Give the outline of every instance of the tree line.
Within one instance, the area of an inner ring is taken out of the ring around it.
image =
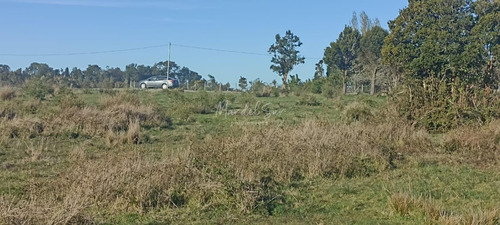
[[[370,86],[369,93],[375,94],[376,90],[388,90],[413,80],[447,84],[454,91],[462,87],[476,87],[498,89],[500,82],[497,59],[500,54],[500,0],[409,0],[409,5],[401,11],[397,18],[389,22],[389,32],[381,27],[378,19],[371,20],[364,11],[358,16],[355,12],[350,22],[335,40],[325,48],[323,59],[316,64],[316,70],[310,86],[317,92],[328,91],[327,88],[336,87],[344,94],[349,91],[357,91],[361,87]],[[271,69],[283,78],[283,88],[287,87],[288,75],[295,65],[304,63],[305,58],[299,54],[298,48],[302,45],[299,38],[289,30],[284,36],[276,35],[276,43],[270,47],[269,52],[273,57],[271,61]],[[326,77],[322,77],[324,73],[323,65],[326,65]]]
[[[75,67],[70,70],[67,66],[65,69],[54,69],[47,64],[34,62],[28,68],[13,70],[7,65],[0,64],[0,86],[22,86],[27,80],[34,79],[42,79],[57,85],[62,85],[74,88],[119,88],[128,87],[141,80],[153,76],[167,74],[167,61],[156,63],[152,66],[133,64],[126,65],[125,70],[115,67],[110,67],[102,68],[97,65],[89,65],[85,70]],[[180,66],[171,60],[169,71],[170,76],[178,79],[181,87],[202,88],[229,88],[228,84],[221,84],[215,81],[215,77],[209,75],[209,80],[203,79],[201,75],[187,67]]]

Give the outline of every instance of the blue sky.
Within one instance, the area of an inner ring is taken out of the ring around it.
[[[168,52],[167,43],[172,42],[171,60],[203,75],[211,74],[223,82],[229,82],[234,85],[241,75],[251,80],[259,78],[267,82],[280,78],[269,69],[271,56],[262,55],[242,54],[182,47],[187,46],[266,54],[277,33],[283,34],[289,29],[300,38],[303,44],[299,49],[306,58],[306,63],[298,66],[292,72],[304,80],[312,77],[315,64],[322,58],[324,50],[339,34],[350,20],[354,11],[359,12],[364,11],[372,18],[379,18],[383,26],[387,28],[387,21],[394,19],[402,8],[407,6],[407,0],[367,0],[349,1],[315,0],[303,1],[287,0],[134,0],[0,0],[0,64],[7,64],[13,69],[28,67],[31,62],[47,63],[54,68],[77,67],[84,69],[90,64],[96,64],[104,68],[108,66],[122,68],[131,63],[148,65],[167,60]],[[163,46],[138,50],[96,54],[64,55],[68,53],[85,53],[146,47],[159,45]],[[50,56],[43,54],[58,54]]]

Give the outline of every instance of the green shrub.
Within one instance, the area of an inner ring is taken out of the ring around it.
[[[493,92],[490,90],[462,84],[449,83],[445,80],[438,81],[431,78],[423,80],[408,80],[405,85],[394,91],[390,100],[396,106],[400,116],[404,118],[410,123],[437,133],[443,133],[452,129],[467,125],[482,125],[494,119],[500,118],[500,94]]]
[[[273,97],[279,97],[280,95],[280,89],[276,87],[272,87],[272,93]]]
[[[254,91],[256,97],[270,97],[272,93],[272,88],[268,86],[265,86],[263,87],[259,90],[258,91]]]
[[[56,94],[55,95],[55,99],[61,108],[72,108],[70,107],[82,108],[86,105],[82,98],[74,93],[71,89],[68,88],[63,86],[58,89]]]
[[[371,107],[365,103],[356,101],[356,102],[351,103],[344,108],[343,115],[344,119],[348,122],[364,121],[368,121],[373,119],[374,115],[372,111],[372,107]]]
[[[322,95],[326,97],[327,98],[334,98],[332,97],[336,96],[335,86],[334,86],[329,82],[324,82],[321,87],[321,91]]]
[[[239,102],[243,105],[252,105],[256,103],[257,101],[255,95],[246,92],[241,94]]]
[[[323,90],[322,89],[324,88],[322,88],[324,84],[323,79],[316,79],[312,81],[310,87],[311,92],[315,94],[321,94]]]
[[[309,94],[305,95],[304,95],[295,103],[298,105],[314,106],[318,106],[321,105],[321,101],[320,103],[317,98],[313,95]]]
[[[26,81],[23,88],[24,92],[25,93],[29,96],[33,97],[40,100],[45,100],[47,96],[55,94],[54,93],[54,88],[50,85],[45,80],[37,78],[33,78],[27,81]]]

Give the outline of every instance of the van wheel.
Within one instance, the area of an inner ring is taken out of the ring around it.
[[[163,84],[162,87],[162,89],[166,90],[167,88],[168,90],[168,85],[167,84]]]
[[[142,83],[141,86],[142,89],[145,89],[146,88],[146,84],[144,83]]]

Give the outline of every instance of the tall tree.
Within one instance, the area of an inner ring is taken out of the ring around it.
[[[83,82],[84,76],[82,71],[76,67],[73,67],[71,72],[70,73],[70,87],[76,87],[74,88],[81,87]]]
[[[350,27],[354,29],[355,30],[359,30],[359,25],[357,13],[354,11],[352,15],[351,22],[351,23]]]
[[[8,83],[7,81],[9,80],[10,68],[8,65],[0,64],[0,86],[2,86],[4,82],[7,83]]]
[[[240,76],[238,84],[239,86],[243,91],[246,90],[248,85],[247,78]]]
[[[370,93],[372,96],[375,92],[375,88],[377,73],[380,69],[382,65],[382,52],[381,52],[384,42],[384,40],[389,33],[380,26],[374,26],[365,32],[360,41],[361,52],[360,56],[360,60],[364,65],[364,70],[370,71],[371,75],[371,84]]]
[[[31,63],[31,65],[25,69],[24,73],[25,73],[27,77],[35,77],[39,78],[44,77],[50,77],[54,75],[54,69],[49,66],[48,64],[43,63],[39,63],[33,62],[35,63]]]
[[[137,69],[137,64],[132,64],[134,63],[128,65],[125,67],[125,71],[124,73],[125,77],[125,81],[130,87],[132,84],[132,82],[138,82],[139,80],[139,73]]]
[[[202,76],[186,67],[182,67],[176,74],[177,78],[178,78],[181,85],[186,86],[190,85],[194,85],[194,82],[199,80],[203,77]]]
[[[87,69],[84,72],[84,77],[83,86],[87,88],[94,87],[96,87],[102,74],[102,69],[97,65],[88,65]]]
[[[336,42],[331,42],[329,47],[325,49],[324,57],[324,61],[327,66],[329,71],[333,71],[337,69],[342,72],[342,90],[345,95],[347,88],[347,83],[349,75],[353,68],[355,64],[355,60],[357,59],[359,49],[360,35],[359,31],[348,26],[345,26],[344,30],[339,36]]]
[[[315,63],[315,68],[314,79],[319,79],[323,77],[324,71],[323,64],[324,64],[323,60],[320,60],[316,65]]]
[[[364,35],[370,30],[372,29],[373,23],[366,13],[367,12],[362,11],[360,15],[361,23],[361,34]]]
[[[287,80],[290,71],[292,71],[294,66],[301,64],[305,62],[305,57],[299,55],[299,51],[296,49],[302,45],[298,36],[294,35],[289,29],[282,38],[278,33],[275,37],[275,43],[269,48],[268,52],[273,55],[271,62],[274,64],[269,68],[282,77],[283,83],[283,89],[286,89]]]
[[[454,81],[456,77],[460,77],[464,79],[469,79],[469,69],[478,65],[470,65],[470,61],[463,61],[465,50],[470,42],[470,31],[474,24],[474,16],[471,8],[472,0],[409,0],[409,4],[407,8],[401,10],[399,16],[393,21],[389,22],[390,33],[386,39],[382,52],[384,61],[389,65],[403,68],[405,75],[419,79],[423,79],[427,77],[434,77],[440,80],[446,79],[450,82]]]
[[[467,49],[469,54],[467,60],[476,61],[484,66],[477,72],[483,74],[482,79],[483,85],[496,88],[500,87],[500,73],[499,75],[497,66],[500,54],[500,1],[494,2],[490,0],[478,0],[473,4],[475,14],[478,17],[477,22],[471,32],[472,38],[471,46]]]

